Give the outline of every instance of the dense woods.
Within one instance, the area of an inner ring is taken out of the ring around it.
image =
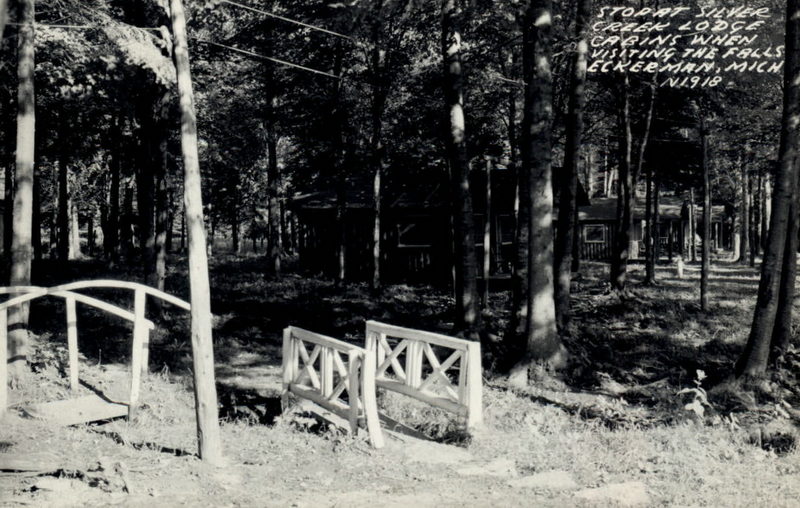
[[[779,77],[741,78],[740,88],[659,88],[659,74],[587,75],[594,5],[583,1],[564,5],[443,1],[438,11],[420,3],[389,1],[319,5],[286,2],[276,11],[226,1],[189,3],[189,36],[198,98],[199,166],[203,172],[203,222],[209,253],[264,254],[264,274],[280,277],[287,259],[344,283],[367,280],[372,287],[437,271],[436,281],[454,288],[454,327],[476,340],[485,335],[479,288],[510,274],[512,318],[506,330],[509,348],[541,361],[551,358],[568,329],[571,274],[597,238],[607,244],[611,286],[626,295],[628,264],[644,258],[647,284],[656,284],[655,268],[668,253],[693,262],[702,248],[701,303],[709,309],[708,277],[711,249],[729,248],[741,262],[752,264],[763,248],[771,266],[784,258],[771,258],[785,235],[767,236],[774,223],[783,228],[791,183],[769,161],[777,155],[778,98]],[[99,255],[110,263],[141,261],[148,283],[163,289],[168,252],[182,252],[197,227],[180,197],[186,187],[178,168],[187,155],[179,147],[173,44],[165,7],[147,3],[74,6],[68,2],[44,3],[34,28],[34,3],[13,4],[4,57],[17,63],[16,80],[6,68],[6,119],[7,141],[16,125],[17,148],[6,142],[6,159],[16,152],[16,163],[6,171],[5,243],[11,284],[29,284],[31,258],[67,260]],[[577,197],[582,191],[588,199],[616,197],[614,220],[592,230]],[[670,196],[682,201],[688,217],[664,231],[659,204]],[[780,150],[791,150],[790,134],[783,132]],[[735,117],[754,120],[731,130]],[[637,225],[639,208],[644,208],[644,227]],[[37,125],[34,103],[44,106]],[[10,319],[25,322],[24,308]],[[440,41],[428,34],[439,24]],[[510,190],[490,192],[502,182]],[[512,240],[508,250],[496,238]],[[763,92],[744,96],[746,87]]]
[[[245,322],[250,328],[235,340],[276,346],[280,332],[251,337],[295,314],[297,286],[331,282],[318,298],[332,309],[318,313],[323,332],[340,333],[333,318],[350,294],[364,295],[353,314],[368,320],[403,312],[408,301],[387,303],[388,296],[404,291],[438,295],[410,324],[481,343],[486,374],[511,391],[552,383],[563,388],[591,377],[593,390],[616,395],[604,372],[647,371],[649,366],[622,365],[628,350],[615,351],[615,334],[661,326],[659,341],[669,334],[658,306],[678,305],[706,325],[729,310],[731,295],[758,273],[758,290],[734,302],[750,321],[747,341],[725,342],[726,361],[705,385],[781,408],[796,396],[794,303],[800,228],[798,153],[800,93],[800,2],[757,1],[757,46],[776,48],[782,72],[718,71],[722,85],[677,85],[671,81],[705,74],[674,71],[660,55],[654,71],[641,72],[629,64],[663,45],[607,40],[617,32],[596,22],[640,22],[653,16],[618,12],[612,21],[597,2],[536,0],[361,0],[350,2],[199,0],[0,0],[0,164],[3,168],[2,274],[7,286],[31,286],[93,271],[134,279],[159,290],[182,290],[191,304],[188,347],[191,351],[200,457],[221,464],[219,385],[214,381],[216,334]],[[8,309],[8,365],[13,389],[32,384],[37,327],[26,302]],[[698,398],[683,409],[709,408],[701,365],[682,360],[679,382]],[[215,288],[208,266],[223,267],[247,302],[231,310]],[[632,13],[679,6],[646,1],[629,8]],[[679,52],[696,50],[686,34],[670,47]],[[613,72],[598,71],[591,62],[605,59],[619,64]],[[607,326],[615,314],[631,317],[621,329]],[[285,303],[266,316],[256,302]],[[679,36],[683,30],[671,24],[657,35]],[[677,288],[690,294],[691,303],[675,303]],[[778,396],[777,382],[793,395]],[[160,302],[151,304],[167,322]]]

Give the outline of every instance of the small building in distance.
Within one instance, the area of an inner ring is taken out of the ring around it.
[[[446,285],[451,279],[451,237],[449,195],[446,181],[430,186],[408,182],[398,185],[388,185],[383,189],[382,206],[382,277],[387,282],[425,282]],[[500,165],[494,165],[491,171],[491,191],[488,196],[486,171],[476,169],[470,174],[474,218],[476,254],[480,273],[484,258],[487,219],[490,224],[488,234],[491,277],[503,277],[510,275],[514,256],[516,181],[515,172]],[[336,223],[336,192],[332,188],[323,191],[297,195],[291,203],[297,222],[300,264],[303,269],[333,277],[338,269],[338,229]],[[346,190],[346,278],[350,280],[368,280],[372,272],[373,202],[372,180],[367,178],[348,178]],[[585,206],[590,204],[586,193],[579,184],[579,204]],[[563,172],[554,167],[553,174],[556,178]]]
[[[606,260],[611,258],[616,227],[617,197],[597,197],[592,199],[590,205],[579,208],[579,230],[581,259]],[[669,258],[687,251],[690,234],[690,213],[688,200],[681,196],[663,195],[659,197],[659,256]],[[711,236],[713,249],[730,248],[731,240],[730,222],[727,218],[724,205],[712,205],[712,227]],[[630,259],[644,258],[645,206],[644,199],[638,199],[633,211],[634,231],[631,240]],[[702,206],[695,205],[695,220],[698,239],[702,230]],[[697,240],[698,247],[701,241]]]

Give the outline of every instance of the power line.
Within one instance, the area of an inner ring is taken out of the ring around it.
[[[353,37],[330,30],[282,16],[271,12],[249,6],[230,0],[220,0],[221,2],[270,17],[286,22],[304,27],[313,30],[319,31],[327,34],[346,39],[352,41],[356,41]]]
[[[225,49],[231,51],[243,54],[260,59],[271,61],[286,66],[303,70],[335,79],[342,79],[342,77],[331,73],[308,67],[279,59],[263,55],[250,51],[199,38],[190,37],[191,40]]]

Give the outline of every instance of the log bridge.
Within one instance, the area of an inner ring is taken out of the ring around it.
[[[99,395],[92,395],[60,401],[43,403],[26,409],[29,414],[64,425],[72,425],[134,415],[139,400],[141,377],[148,372],[149,342],[150,332],[154,327],[154,323],[146,318],[146,296],[157,298],[187,311],[191,308],[188,302],[154,288],[139,283],[113,280],[91,280],[71,283],[48,288],[33,286],[20,286],[0,287],[0,294],[9,296],[8,300],[0,304],[0,419],[8,408],[8,364],[7,351],[9,310],[21,304],[27,304],[41,297],[54,297],[64,299],[66,306],[66,318],[69,384],[72,391],[76,393],[80,385],[79,377],[77,303],[93,307],[133,323],[132,336],[129,398],[124,401],[114,401]],[[132,291],[134,303],[132,312],[78,291],[95,289],[120,289]]]

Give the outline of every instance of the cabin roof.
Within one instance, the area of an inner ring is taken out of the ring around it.
[[[616,220],[617,201],[616,197],[603,198],[593,198],[590,205],[579,207],[579,220],[589,222],[594,221],[603,222]],[[687,201],[681,196],[672,196],[667,195],[659,197],[659,214],[661,220],[679,220],[688,218]],[[634,220],[645,220],[645,199],[639,198],[634,208]],[[712,222],[722,221],[725,216],[725,207],[721,205],[712,205]],[[702,212],[702,206],[698,205],[696,209],[698,218]]]
[[[433,185],[420,185],[415,182],[407,182],[384,188],[383,201],[388,208],[421,210],[443,208],[447,207],[448,192],[445,186],[440,183]],[[492,195],[493,209],[497,208],[513,210],[516,189],[515,172],[499,168],[492,171]],[[373,205],[373,183],[371,175],[354,175],[347,178],[345,193],[348,209],[371,209]],[[325,190],[314,192],[296,194],[292,199],[292,205],[300,209],[333,209],[336,205],[336,188],[330,184]],[[473,197],[473,206],[478,214],[486,208],[485,185],[485,172],[473,171],[471,175],[471,186]],[[578,205],[589,205],[588,195],[579,180],[578,185]],[[557,167],[552,171],[555,179],[564,173]],[[559,198],[556,196],[556,206]]]

